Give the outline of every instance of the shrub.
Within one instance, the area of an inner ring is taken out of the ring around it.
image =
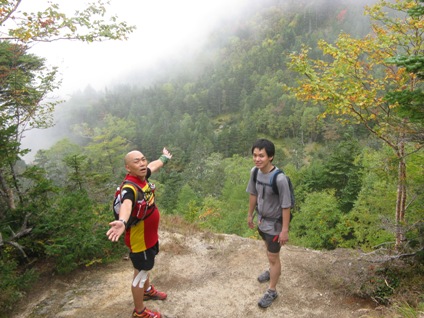
[[[0,298],[0,317],[7,317],[7,313],[11,310],[18,300],[19,300],[23,297],[26,290],[29,290],[31,283],[35,281],[39,275],[32,269],[26,270],[23,269],[19,270],[16,261],[10,258],[4,249],[0,257],[0,291],[1,289]]]

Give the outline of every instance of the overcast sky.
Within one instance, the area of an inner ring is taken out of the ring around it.
[[[116,14],[120,19],[137,26],[137,30],[131,34],[128,41],[109,41],[98,43],[82,43],[75,41],[65,41],[37,44],[32,50],[35,54],[47,58],[48,64],[59,66],[63,83],[60,91],[60,95],[68,95],[89,85],[96,89],[102,89],[106,86],[116,83],[128,73],[134,70],[153,65],[159,60],[177,56],[183,49],[195,45],[199,45],[204,37],[221,18],[230,16],[238,12],[244,0],[214,0],[210,1],[192,0],[111,0],[111,5],[107,11],[111,14]],[[88,1],[82,0],[56,0],[60,7],[72,13],[77,9],[83,9]],[[22,11],[42,9],[48,5],[48,0],[23,0]]]

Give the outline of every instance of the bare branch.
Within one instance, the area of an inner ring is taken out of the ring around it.
[[[19,243],[11,241],[7,241],[6,243],[13,246],[19,250],[25,258],[28,258],[23,248]]]
[[[19,250],[26,259],[28,257],[27,256],[24,250],[23,246],[22,246],[14,240],[16,240],[27,235],[32,231],[32,228],[28,228],[27,226],[28,224],[28,220],[31,214],[27,214],[19,231],[16,233],[10,228],[9,228],[12,234],[12,235],[8,240],[4,241],[3,238],[2,234],[0,232],[0,246],[1,248],[4,244],[8,244],[13,246]]]
[[[414,257],[419,253],[424,251],[424,247],[419,250],[409,253],[400,254],[394,255],[390,255],[386,254],[387,250],[381,249],[369,253],[365,253],[360,256],[360,259],[364,259],[369,262],[374,263],[383,263],[395,260],[408,258],[410,257]],[[387,244],[394,244],[394,242],[387,242],[389,243],[384,243]]]
[[[13,235],[10,239],[10,241],[13,241],[22,237],[28,234],[32,231],[32,228],[28,228],[27,226],[28,224],[28,220],[31,215],[30,213],[26,215],[22,225],[20,229],[16,235],[11,229],[11,231]]]

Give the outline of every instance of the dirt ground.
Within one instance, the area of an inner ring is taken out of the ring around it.
[[[269,309],[258,308],[257,302],[267,288],[267,284],[261,284],[256,280],[257,275],[268,266],[262,241],[230,235],[222,235],[198,232],[187,234],[160,231],[161,250],[157,258],[155,267],[151,273],[151,281],[157,289],[168,293],[168,299],[164,301],[152,301],[146,302],[147,307],[159,311],[167,317],[184,318],[203,318],[218,317],[222,318],[263,317],[309,318],[316,317],[330,318],[387,317],[383,312],[384,308],[376,308],[372,303],[350,296],[355,286],[347,281],[347,277],[359,276],[366,270],[355,253],[347,250],[339,250],[328,252],[315,251],[288,245],[282,248],[281,257],[283,266],[282,273],[278,287],[279,296]],[[23,310],[10,318],[73,317],[130,317],[133,308],[130,287],[132,279],[132,269],[131,262],[123,258],[121,262],[86,270],[69,278],[57,278],[32,291],[23,305],[19,307]]]

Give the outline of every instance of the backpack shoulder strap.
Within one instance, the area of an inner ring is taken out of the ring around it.
[[[286,175],[282,169],[278,169],[277,167],[278,171],[276,171],[273,177],[272,184],[272,188],[275,194],[277,194],[279,193],[277,183],[276,181],[278,174],[283,173],[286,177],[290,192],[291,201],[292,205],[291,208],[293,209],[295,206],[295,199],[294,188],[292,183],[290,177]]]
[[[253,171],[253,180],[255,184],[257,180],[258,169],[259,170],[256,166]]]
[[[272,188],[274,193],[278,195],[279,192],[278,189],[276,181],[278,173],[279,174],[284,172],[277,167],[275,167],[275,170],[274,170],[269,182],[269,184],[265,184],[261,182],[258,183],[273,187]],[[256,166],[253,171],[253,180],[256,184],[257,180],[258,170],[259,170]]]
[[[277,184],[277,178],[280,173],[285,173],[282,170],[276,167],[276,171],[274,171],[271,181],[272,191],[273,189],[274,194],[279,194],[279,192]]]
[[[135,195],[137,190],[138,191],[143,192],[142,188],[137,184],[136,183],[129,180],[125,180],[122,182],[121,189],[125,187],[130,188],[134,191]]]
[[[135,200],[134,199],[133,206],[133,210],[135,206],[139,197],[143,192],[142,188],[140,186],[133,182],[129,180],[124,180],[121,185],[121,196],[122,194],[122,189],[127,188],[132,190],[133,191]],[[121,198],[122,200],[122,197]]]

